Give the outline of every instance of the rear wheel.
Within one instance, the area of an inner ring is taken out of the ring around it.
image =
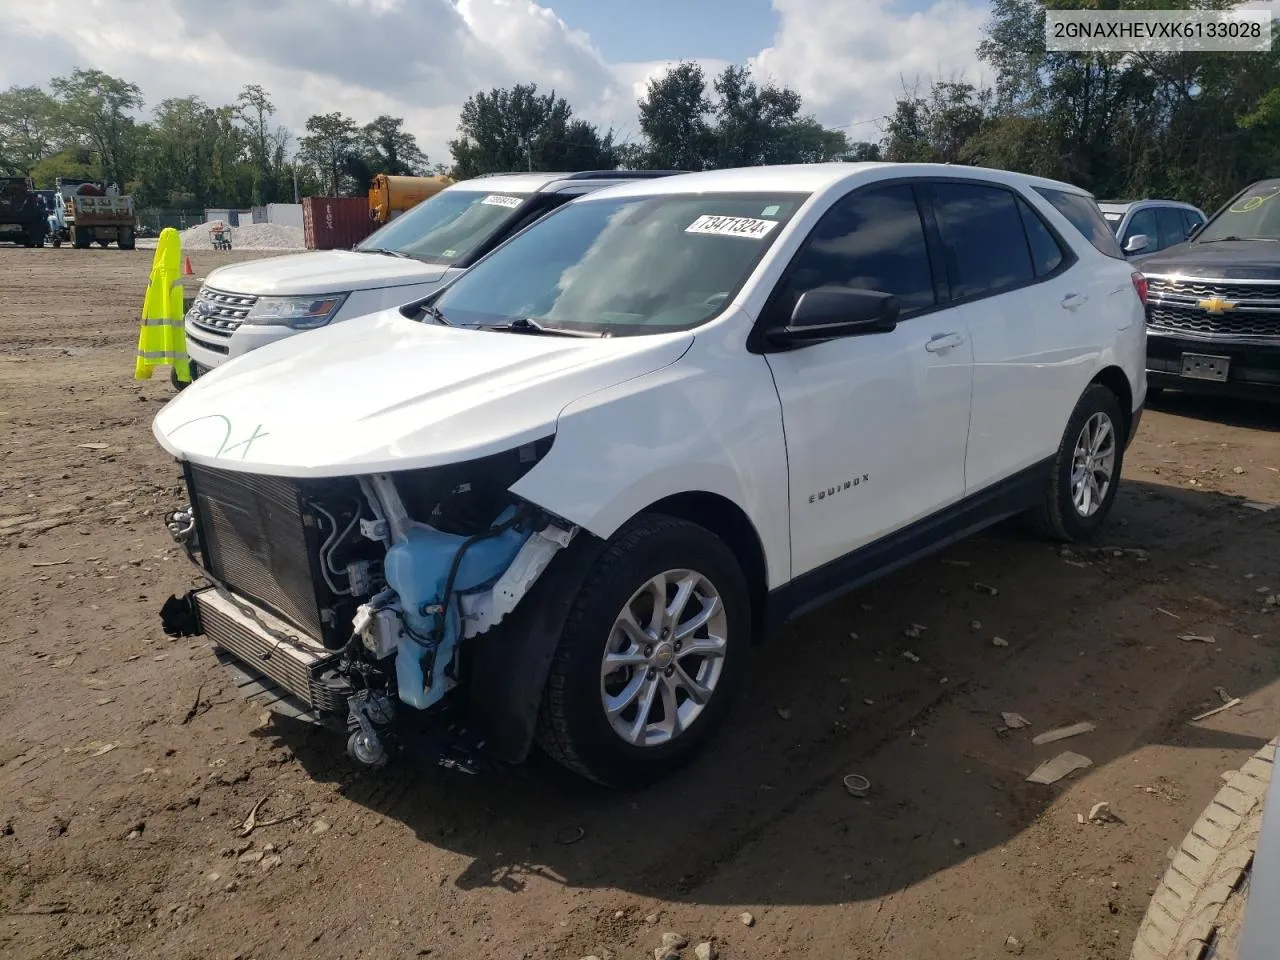
[[[73,245],[76,249],[86,249],[90,247],[91,243],[91,237],[86,233],[79,231],[73,226],[70,232],[70,238]]]
[[[1114,504],[1122,468],[1126,422],[1115,395],[1104,386],[1095,383],[1088,387],[1073,411],[1053,462],[1050,481],[1043,502],[1030,516],[1032,525],[1044,535],[1067,542],[1088,538],[1104,523]]]
[[[607,546],[581,588],[566,622],[544,695],[537,732],[539,745],[557,761],[581,775],[605,784],[631,786],[655,780],[691,759],[717,728],[742,677],[752,627],[746,579],[728,547],[707,530],[689,522],[659,515],[645,515],[632,522]]]
[[[124,250],[133,250],[135,247],[135,237],[133,229],[123,228],[119,231],[117,241],[119,249]]]

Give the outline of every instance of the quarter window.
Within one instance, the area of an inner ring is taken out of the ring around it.
[[[799,297],[809,290],[828,285],[867,289],[895,295],[903,312],[932,306],[936,300],[923,226],[912,188],[906,184],[864,189],[839,200],[820,220],[793,265],[779,309],[789,314]]]
[[[994,294],[1031,282],[1035,277],[1028,241],[1014,195],[1006,189],[981,184],[944,183],[932,187],[935,214],[947,255],[953,298],[962,299]]]
[[[1036,187],[1037,191],[1061,214],[1100,252],[1109,257],[1124,259],[1124,255],[1112,231],[1107,225],[1095,201],[1089,196],[1048,188]]]

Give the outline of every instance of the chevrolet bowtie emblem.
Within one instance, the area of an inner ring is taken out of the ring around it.
[[[1236,302],[1230,301],[1216,296],[1208,299],[1203,299],[1198,302],[1198,306],[1203,309],[1212,314],[1218,314],[1233,310],[1237,306]]]

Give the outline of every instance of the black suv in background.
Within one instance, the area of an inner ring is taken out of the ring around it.
[[[1147,304],[1149,389],[1157,390],[1164,387],[1238,395],[1280,397],[1280,178],[1253,183],[1221,208],[1190,240],[1144,260],[1140,267],[1150,283]]]

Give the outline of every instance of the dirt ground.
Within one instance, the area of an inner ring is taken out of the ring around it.
[[[1280,410],[1173,397],[1146,414],[1112,523],[1098,548],[1065,552],[1005,528],[922,562],[797,623],[758,651],[750,684],[710,753],[676,779],[635,795],[596,790],[542,761],[496,780],[404,766],[373,773],[352,769],[334,736],[269,718],[238,697],[201,638],[173,642],[159,629],[159,604],[195,581],[160,521],[182,499],[177,468],[152,440],[150,419],[173,392],[166,378],[132,380],[136,325],[151,255],[141,251],[0,248],[0,817],[0,955],[16,958],[578,958],[650,958],[665,932],[714,943],[721,958],[994,958],[1124,959],[1166,858],[1218,787],[1218,779],[1280,729],[1280,608],[1280,510],[1264,514],[1244,501],[1280,502]],[[1024,782],[1036,765],[1066,748],[1091,758],[1092,767],[1051,787]],[[1038,748],[1032,735],[1084,720],[1094,732]],[[197,274],[256,253],[193,254]],[[1197,724],[1189,718],[1220,703],[1218,687],[1244,703]],[[1080,824],[1077,818],[1105,799],[1120,822]],[[867,799],[849,797],[840,781],[847,772],[871,778]],[[240,825],[259,802],[258,820],[280,820],[242,839]],[[1031,728],[1001,731],[1001,710],[1024,714]]]

